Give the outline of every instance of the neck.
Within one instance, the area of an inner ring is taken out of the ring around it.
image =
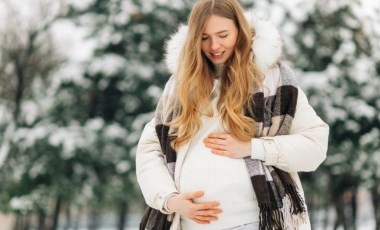
[[[222,75],[224,71],[225,67],[225,64],[223,63],[219,64],[214,64],[214,78],[219,79]]]

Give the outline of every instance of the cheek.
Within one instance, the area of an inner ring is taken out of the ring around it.
[[[234,38],[230,40],[229,43],[229,48],[234,48],[237,42],[237,38]]]
[[[201,46],[201,50],[203,53],[207,53],[207,45],[204,41],[204,44],[203,42]]]

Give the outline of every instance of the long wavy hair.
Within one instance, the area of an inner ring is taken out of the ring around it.
[[[255,89],[261,86],[263,81],[263,75],[259,70],[252,60],[252,39],[255,33],[254,29],[250,27],[244,15],[242,8],[237,0],[199,0],[194,6],[190,14],[188,21],[188,35],[184,46],[181,51],[178,68],[176,72],[178,101],[180,106],[180,111],[177,117],[171,122],[171,126],[176,130],[171,145],[175,149],[189,141],[196,133],[199,129],[201,124],[200,117],[201,112],[209,116],[213,115],[211,107],[211,94],[213,86],[213,74],[214,66],[201,51],[202,33],[205,27],[206,21],[213,15],[224,17],[233,20],[238,30],[238,35],[234,52],[225,64],[225,69],[221,79],[221,90],[217,108],[221,116],[223,122],[223,126],[227,131],[240,140],[244,141],[248,141],[255,135],[256,127],[256,123],[252,118],[245,116],[245,112],[244,108],[248,105]]]

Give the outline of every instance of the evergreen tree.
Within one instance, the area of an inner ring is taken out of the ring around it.
[[[126,1],[111,1],[97,0],[81,10],[73,7],[68,16],[82,26],[91,29],[90,38],[95,40],[96,45],[93,56],[85,65],[83,75],[87,85],[82,88],[70,86],[66,88],[61,86],[59,90],[63,93],[68,91],[75,91],[83,106],[75,107],[82,115],[83,121],[94,120],[101,123],[102,127],[98,129],[97,147],[91,155],[91,164],[97,166],[95,175],[99,183],[91,185],[94,195],[91,203],[95,204],[94,211],[102,207],[115,207],[119,213],[119,230],[125,226],[125,217],[131,202],[140,193],[136,186],[134,171],[134,154],[136,145],[145,123],[153,117],[153,112],[163,87],[169,76],[162,63],[164,42],[169,33],[173,33],[179,23],[185,21],[189,7],[187,2],[174,1],[163,4],[152,2]],[[104,128],[112,126],[124,131],[124,136],[119,139],[119,148],[111,148]],[[65,106],[59,110],[59,117],[68,110]],[[95,220],[90,227],[97,225]]]
[[[318,172],[310,175],[304,175],[304,179],[309,180],[307,191],[311,193],[321,192],[310,197],[325,205],[333,204],[337,214],[334,229],[342,226],[346,229],[355,229],[357,214],[357,194],[360,186],[368,186],[368,174],[373,175],[379,166],[379,161],[372,161],[375,152],[369,148],[363,148],[363,139],[370,136],[372,141],[380,139],[377,131],[379,126],[379,105],[377,101],[379,97],[378,89],[379,85],[379,58],[374,55],[373,51],[378,43],[379,36],[367,27],[376,20],[367,17],[359,1],[331,2],[317,2],[315,8],[297,22],[295,29],[292,43],[295,47],[294,52],[288,52],[288,56],[298,71],[300,78],[305,77],[305,81],[314,82],[307,87],[311,102],[325,121],[330,125],[330,138],[328,156],[326,161]],[[297,21],[295,14],[288,10],[290,20]],[[323,194],[328,194],[325,201],[318,198]],[[371,169],[366,169],[367,164],[373,165]],[[321,84],[314,84],[317,80]],[[321,179],[328,179],[327,183]],[[309,203],[313,203],[312,199]]]
[[[73,212],[78,216],[87,206],[92,208],[92,220],[89,227],[95,229],[102,211],[111,208],[119,213],[118,230],[125,227],[127,213],[137,198],[143,203],[135,178],[134,154],[137,143],[145,123],[152,118],[155,106],[169,75],[162,63],[164,42],[180,23],[185,23],[190,9],[195,0],[181,1],[169,0],[164,3],[157,1],[113,0],[94,0],[82,5],[78,2],[68,8],[64,5],[47,4],[42,0],[42,9],[49,9],[39,21],[43,23],[24,34],[11,37],[11,33],[2,33],[0,48],[0,82],[10,86],[1,88],[0,121],[1,142],[0,151],[0,190],[6,192],[0,194],[0,207],[1,211],[18,213],[17,228],[36,225],[38,229],[53,229],[57,227],[59,213],[65,210],[67,218],[66,226],[70,228]],[[287,58],[292,63],[302,85],[308,88],[308,95],[311,103],[331,128],[328,158],[317,172],[302,175],[310,212],[333,205],[337,211],[336,229],[339,225],[349,229],[354,228],[356,215],[355,197],[360,186],[367,186],[372,194],[378,230],[380,225],[380,211],[379,106],[380,66],[378,22],[379,11],[373,13],[370,20],[358,1],[338,2],[319,1],[314,3],[294,1],[288,2],[274,1],[241,1],[247,7],[252,6],[258,17],[265,17],[276,24],[284,36]],[[95,46],[92,56],[81,63],[58,54],[55,49],[66,44],[55,44],[52,39],[51,28],[58,21],[75,22],[79,28],[89,30],[88,38]],[[32,214],[38,215],[37,221],[30,219]],[[18,38],[23,38],[17,46]]]
[[[7,23],[3,23],[0,27],[1,31],[0,46],[0,79],[3,87],[0,89],[2,117],[0,125],[2,131],[0,150],[0,178],[2,182],[0,186],[1,193],[0,198],[0,207],[3,212],[13,211],[17,214],[16,227],[24,228],[30,225],[30,214],[35,210],[39,210],[46,215],[42,207],[47,204],[48,200],[38,201],[46,190],[38,185],[40,184],[33,175],[42,168],[32,168],[37,155],[44,151],[37,150],[31,156],[21,148],[17,151],[14,141],[17,132],[22,133],[34,125],[39,119],[39,110],[42,105],[38,102],[41,98],[37,92],[49,85],[51,73],[55,71],[64,60],[55,50],[50,31],[52,24],[62,16],[58,1],[54,4],[37,4],[30,9],[38,11],[36,15],[26,16],[25,12],[17,10],[20,8],[19,2],[3,1],[0,5],[7,16]],[[34,138],[37,132],[29,138]]]
[[[285,42],[285,57],[293,67],[303,88],[307,90],[310,102],[320,115],[330,126],[330,135],[329,148],[326,160],[316,172],[301,174],[310,214],[314,225],[319,219],[316,211],[324,209],[322,220],[325,224],[322,228],[327,228],[328,210],[332,204],[336,211],[335,229],[339,226],[354,230],[357,210],[356,197],[359,187],[363,186],[369,188],[374,199],[375,215],[379,216],[378,175],[379,163],[377,150],[379,137],[379,105],[378,101],[379,73],[379,34],[378,29],[380,20],[379,15],[380,9],[378,4],[368,8],[365,1],[320,1],[311,3],[302,1],[285,2],[276,0],[267,2],[257,2],[253,11],[260,17],[266,18],[278,25]]]

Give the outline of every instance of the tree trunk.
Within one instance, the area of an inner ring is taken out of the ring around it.
[[[348,221],[349,221],[347,226],[349,226],[349,229],[355,230],[356,229],[357,205],[357,197],[358,189],[359,188],[355,187],[351,189],[351,196],[350,209],[351,213],[350,217]]]
[[[45,229],[45,225],[46,215],[44,210],[43,209],[39,209],[38,214],[38,228],[39,230],[43,230]]]
[[[71,208],[69,204],[68,204],[66,208],[66,224],[65,222],[64,230],[66,230],[70,229],[71,225]]]
[[[126,201],[122,201],[121,203],[120,201],[119,216],[118,230],[124,230],[124,229],[126,226],[126,216],[128,208],[127,203]]]
[[[17,85],[16,93],[15,98],[15,102],[14,119],[17,126],[19,123],[18,119],[20,111],[22,99],[24,91],[24,89],[25,75],[23,66],[19,62],[19,60],[17,60],[15,64],[16,67]]]
[[[97,208],[95,207],[93,207],[91,212],[90,215],[89,228],[88,226],[89,230],[96,230],[99,226],[99,212]]]
[[[328,228],[329,218],[329,214],[331,206],[330,207],[327,203],[323,205],[323,211],[324,209],[323,216],[321,223],[322,221],[322,224],[323,228],[321,229],[326,229]]]
[[[20,230],[21,228],[22,223],[21,216],[22,215],[18,214],[17,213],[14,226],[14,230]]]
[[[78,210],[78,214],[77,212],[74,219],[73,229],[75,230],[78,230],[79,228],[79,224],[82,212],[82,208],[79,208]]]
[[[310,193],[312,194],[309,194],[310,199],[308,201],[308,206],[310,222],[312,229],[316,228],[315,227],[314,225],[317,223],[317,212],[318,214],[317,206],[315,200],[316,200],[315,198],[316,194],[314,193]]]
[[[56,230],[58,227],[59,216],[60,210],[61,208],[62,198],[59,194],[57,199],[53,216],[53,221],[52,230]]]
[[[24,217],[23,229],[22,227],[23,230],[27,230],[31,227],[30,224],[30,215],[28,214],[27,213]]]
[[[374,214],[376,226],[375,228],[376,230],[380,230],[380,182],[380,178],[375,178],[375,184],[371,191],[373,207],[374,209]]]
[[[334,230],[337,230],[340,226],[344,226],[345,229],[345,219],[344,206],[343,195],[341,195],[337,197],[334,204],[337,217],[336,218],[334,226]]]

